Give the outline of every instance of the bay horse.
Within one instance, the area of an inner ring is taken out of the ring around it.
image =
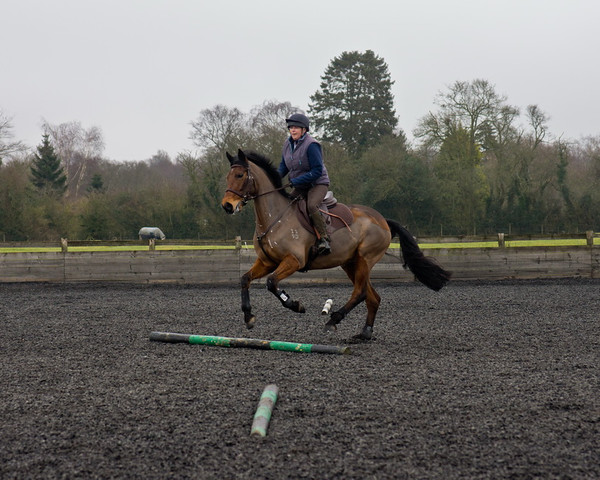
[[[277,170],[267,158],[254,152],[246,154],[240,149],[235,157],[226,152],[231,168],[226,178],[227,186],[221,205],[228,214],[238,213],[247,202],[254,200],[255,221],[254,248],[258,256],[251,269],[241,276],[242,309],[247,329],[253,328],[256,321],[251,308],[249,288],[252,281],[267,276],[266,288],[279,299],[283,306],[295,312],[304,313],[306,308],[298,301],[293,300],[279,285],[282,280],[301,270],[327,269],[341,266],[354,285],[350,299],[340,309],[332,312],[325,326],[326,330],[333,331],[345,316],[362,301],[366,301],[367,313],[366,322],[361,332],[353,338],[368,340],[372,338],[374,322],[380,303],[380,297],[371,284],[370,277],[371,268],[385,255],[393,236],[398,235],[405,264],[420,282],[433,290],[440,290],[449,280],[451,275],[433,260],[424,256],[413,236],[396,221],[386,219],[374,209],[359,205],[348,205],[353,217],[352,223],[331,233],[331,254],[315,256],[313,248],[316,234],[303,227],[296,211],[299,200],[287,193]]]

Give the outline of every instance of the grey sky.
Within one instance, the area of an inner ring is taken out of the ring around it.
[[[221,104],[247,111],[266,100],[288,101],[306,110],[310,96],[319,88],[320,78],[331,60],[343,52],[370,49],[385,60],[395,83],[393,89],[400,127],[410,136],[419,119],[434,108],[435,95],[457,80],[487,79],[518,108],[536,104],[551,117],[549,125],[552,135],[575,139],[600,133],[600,64],[597,60],[600,43],[597,31],[600,3],[595,0],[371,0],[367,1],[333,0],[286,2],[279,0],[231,1],[227,0],[2,0],[0,4],[0,110],[12,118],[14,138],[33,146],[40,144],[42,118],[52,124],[79,121],[85,129],[95,125],[102,129],[106,145],[104,156],[116,160],[143,160],[164,149],[173,159],[179,151],[192,150],[190,122],[204,109]]]

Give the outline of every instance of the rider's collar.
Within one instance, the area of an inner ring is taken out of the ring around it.
[[[293,151],[295,148],[303,142],[306,137],[308,133],[307,131],[304,135],[302,135],[296,142],[290,135],[289,140]]]

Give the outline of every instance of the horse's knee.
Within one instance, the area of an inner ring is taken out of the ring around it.
[[[284,290],[278,288],[278,283],[274,275],[270,275],[267,279],[266,284],[266,289],[278,297],[282,304],[288,308],[291,308],[291,300],[289,296]]]
[[[267,278],[266,285],[267,290],[275,294],[277,294],[277,283],[273,275],[271,275]]]

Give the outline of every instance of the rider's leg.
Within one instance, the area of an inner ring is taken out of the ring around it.
[[[329,243],[330,239],[326,230],[325,222],[319,210],[319,208],[328,190],[328,185],[316,185],[308,191],[307,198],[307,209],[312,222],[318,233],[319,238],[317,244],[317,249],[320,254],[329,254],[331,251]]]

